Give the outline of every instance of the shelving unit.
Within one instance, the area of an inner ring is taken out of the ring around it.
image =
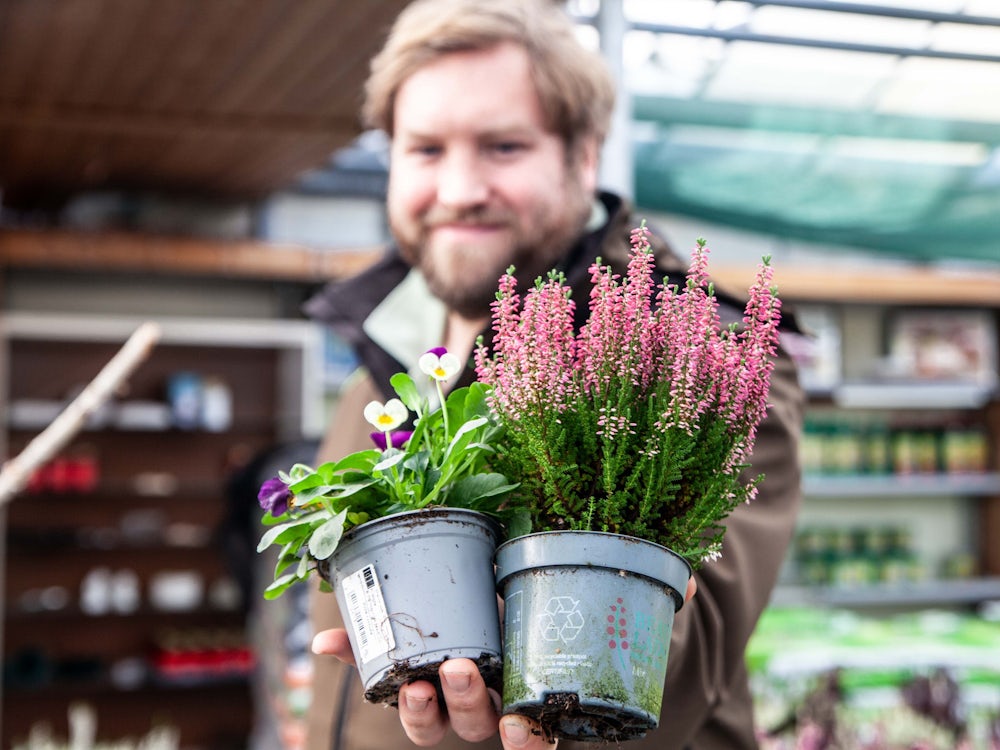
[[[218,532],[223,521],[245,500],[228,495],[227,480],[258,453],[280,443],[318,435],[323,418],[322,333],[312,324],[298,321],[161,318],[162,339],[106,413],[78,434],[40,478],[10,503],[5,518],[2,744],[7,748],[41,718],[52,724],[56,734],[65,736],[68,705],[84,699],[96,709],[100,736],[112,739],[143,734],[160,721],[178,726],[183,748],[246,748],[255,717],[249,677],[255,658],[247,631],[246,610]],[[142,320],[121,316],[67,315],[15,312],[0,318],[4,454],[16,455],[78,387],[89,381]],[[222,387],[229,407],[212,421],[196,424],[163,424],[163,416],[177,416],[171,386],[180,374]]]
[[[867,273],[858,275],[865,280],[854,292],[837,277],[825,289],[800,272],[792,275],[792,289],[783,286],[783,297],[807,310],[821,308],[820,327],[834,321],[835,341],[825,348],[825,356],[837,359],[832,367],[818,367],[809,392],[806,439],[803,444],[805,502],[800,522],[800,534],[827,534],[827,547],[816,551],[815,539],[805,539],[773,599],[773,604],[868,609],[914,610],[926,607],[957,607],[969,609],[1000,598],[1000,562],[995,551],[1000,545],[1000,443],[996,362],[997,314],[1000,309],[1000,287],[966,286],[966,279],[924,275],[934,289],[925,295],[926,286],[903,286],[897,280]],[[991,371],[935,379],[901,371],[890,358],[892,321],[919,310],[931,317],[972,314],[990,322],[986,355]],[[849,549],[859,538],[892,535],[894,529],[912,540],[912,548],[891,550],[888,565],[870,550]],[[807,569],[809,560],[824,559],[844,569],[827,571],[830,581]],[[944,570],[947,556],[965,559],[967,570]],[[890,291],[880,302],[874,291],[883,280]],[[912,558],[914,564],[907,570],[903,558]],[[832,299],[828,289],[837,288],[838,296]]]
[[[811,369],[803,371],[808,397],[802,457],[804,499],[796,537],[781,579],[747,649],[757,719],[763,729],[777,729],[791,715],[801,716],[817,705],[835,711],[840,726],[872,738],[890,726],[914,726],[919,715],[905,708],[905,697],[945,683],[977,746],[994,720],[1000,699],[1000,409],[996,356],[1000,307],[1000,277],[985,270],[981,280],[933,268],[870,270],[862,267],[843,274],[833,267],[820,273],[795,268],[777,283],[785,300],[802,311],[819,313],[806,323],[821,334],[830,329],[835,336],[819,339]],[[979,321],[976,340],[985,350],[974,367],[951,364],[951,377],[922,377],[900,365],[901,320],[913,331],[913,321],[949,320]],[[930,722],[914,735],[928,739]],[[780,741],[795,742],[786,732]]]

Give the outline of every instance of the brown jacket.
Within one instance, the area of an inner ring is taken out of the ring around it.
[[[756,747],[751,700],[744,658],[745,646],[770,595],[791,537],[800,500],[800,476],[796,458],[804,400],[791,360],[782,351],[772,377],[769,417],[760,425],[751,473],[767,475],[754,502],[740,507],[728,518],[722,558],[707,565],[698,574],[698,594],[679,611],[673,630],[660,726],[643,740],[628,743],[633,749],[745,750]],[[307,310],[352,339],[370,373],[356,380],[343,394],[319,454],[322,460],[336,458],[369,445],[368,428],[360,416],[367,401],[387,398],[376,382],[387,384],[389,376],[404,367],[388,358],[361,330],[359,324],[380,300],[372,297],[364,278],[350,284],[331,286],[309,304]],[[393,710],[364,703],[357,674],[331,657],[316,657],[307,750],[384,750],[411,747]],[[629,230],[637,224],[619,198],[603,195],[610,220],[598,230],[584,236],[568,257],[563,269],[578,301],[588,299],[590,264],[597,255],[615,266],[627,259]],[[316,630],[342,626],[333,595],[314,595],[311,619]],[[391,255],[366,280],[376,280],[387,290],[393,288],[408,271]],[[683,266],[662,243],[657,249],[658,267],[666,273],[683,273]],[[720,294],[723,314],[739,319],[743,305]],[[439,748],[448,750],[472,746],[451,735]],[[500,748],[498,738],[478,745]],[[575,749],[578,743],[560,742],[561,749]]]

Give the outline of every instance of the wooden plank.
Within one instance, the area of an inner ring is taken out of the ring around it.
[[[920,306],[977,306],[1000,307],[1000,269],[938,269],[921,267],[873,266],[857,269],[783,266],[779,262],[775,267],[775,282],[782,298],[791,301],[902,304]],[[710,269],[710,273],[721,287],[737,291],[748,288],[754,277],[756,268],[748,266],[719,266]]]
[[[97,44],[88,49],[86,63],[75,73],[73,89],[67,94],[66,105],[110,107],[114,106],[120,89],[119,76],[128,64],[127,54],[132,40],[138,32],[145,18],[148,1],[140,0],[119,1],[109,0],[101,13],[101,29]],[[88,2],[97,2],[97,0],[80,0]]]
[[[72,95],[79,72],[86,68],[94,48],[100,46],[103,34],[102,1],[89,0],[85,2],[57,3],[50,8],[47,33],[36,36],[36,42],[44,50],[31,77],[30,99],[46,105],[59,102]]]
[[[146,10],[117,63],[114,100],[116,107],[131,110],[145,111],[146,107],[145,99],[149,91],[166,76],[171,75],[173,57],[177,49],[183,46],[189,26],[197,20],[197,11],[201,0],[175,0],[168,2],[153,0],[147,4]]]
[[[245,28],[254,14],[263,7],[263,3],[250,0],[232,0],[232,2],[201,2],[197,12],[196,23],[190,24],[185,31],[183,43],[178,46],[169,62],[169,75],[161,76],[154,88],[146,93],[145,105],[150,111],[197,112],[205,109],[204,102],[210,102],[215,94],[227,84],[219,80],[221,71],[228,69],[235,41],[241,36],[236,32]]]
[[[53,4],[50,0],[34,2],[5,3],[6,16],[0,26],[0,100],[22,103],[33,102],[32,87],[34,79],[33,73],[43,58],[45,49],[36,41],[46,36]]]
[[[295,115],[309,114],[327,110],[331,87],[347,99],[347,107],[340,110],[341,114],[354,112],[358,108],[363,81],[367,77],[370,58],[377,49],[376,38],[370,31],[381,28],[379,13],[392,4],[384,0],[362,4],[339,1],[334,23],[315,27],[296,53],[285,58],[274,70],[266,84],[259,87],[255,95],[257,107],[269,112],[280,111]],[[365,53],[360,59],[351,53],[361,45]]]
[[[319,282],[354,275],[373,263],[381,253],[381,248],[367,248],[324,250],[295,245],[249,241],[220,241],[119,232],[76,232],[60,230],[17,230],[0,231],[0,267],[19,268],[57,269],[77,271],[110,271],[264,279],[299,282]]]
[[[275,113],[273,89],[283,92],[300,66],[308,66],[311,59],[331,47],[337,49],[336,30],[345,11],[344,3],[327,0],[298,0],[295,13],[285,13],[268,31],[266,44],[261,46],[239,71],[239,75],[220,95],[212,105],[220,111],[251,113],[257,111]]]

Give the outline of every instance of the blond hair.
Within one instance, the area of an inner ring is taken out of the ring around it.
[[[582,46],[575,35],[573,22],[553,0],[416,0],[400,13],[381,52],[372,60],[362,114],[368,126],[383,129],[392,136],[395,98],[400,87],[414,71],[434,60],[453,52],[488,49],[504,41],[521,45],[529,55],[533,80],[548,127],[571,148],[590,136],[600,144],[608,133],[615,92],[610,73],[600,56]]]

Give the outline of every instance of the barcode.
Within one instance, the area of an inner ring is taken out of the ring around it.
[[[351,614],[351,618],[354,625],[359,647],[363,653],[366,652],[369,642],[369,636],[363,609],[361,603],[359,593],[357,589],[353,588],[348,592],[348,610]]]
[[[346,611],[346,617],[353,629],[353,642],[361,663],[367,662],[377,657],[388,653],[396,646],[374,565],[370,564],[343,579],[341,583]]]

